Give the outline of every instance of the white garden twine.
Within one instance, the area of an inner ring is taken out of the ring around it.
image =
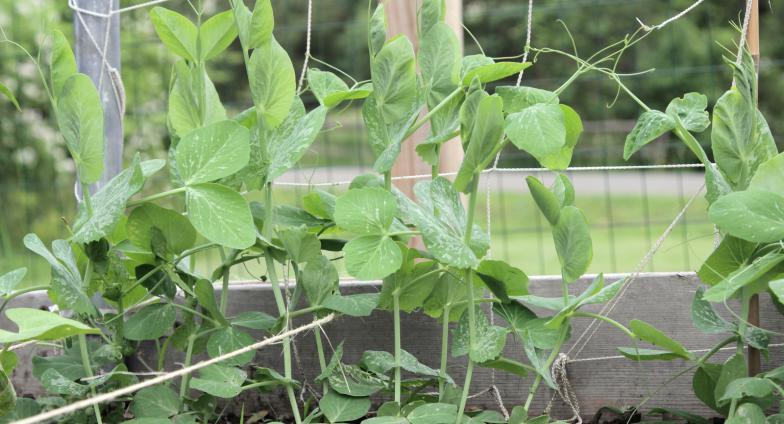
[[[335,319],[335,314],[330,314],[310,323],[265,339],[239,349],[221,355],[217,357],[202,361],[187,367],[174,371],[107,393],[87,398],[53,410],[20,420],[16,421],[15,424],[33,424],[43,422],[50,419],[113,400],[121,396],[133,393],[141,389],[159,384],[194,372],[205,367],[216,364],[245,353],[257,350],[270,345],[278,343],[285,339],[321,326]]]

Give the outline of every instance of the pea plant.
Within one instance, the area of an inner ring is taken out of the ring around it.
[[[733,73],[733,85],[717,101],[710,116],[706,109],[707,97],[698,93],[689,93],[671,102],[664,112],[651,109],[638,99],[644,111],[626,141],[624,154],[627,158],[660,135],[671,132],[684,143],[704,166],[710,221],[719,229],[721,240],[699,269],[698,276],[707,288],[697,288],[692,306],[693,324],[701,331],[712,334],[726,334],[726,338],[702,356],[690,355],[677,341],[667,340],[666,350],[623,349],[624,354],[634,360],[664,360],[682,358],[692,362],[694,392],[701,401],[733,423],[779,422],[783,417],[779,414],[765,418],[765,411],[784,396],[782,368],[752,376],[748,376],[746,348],[756,348],[767,355],[770,336],[778,333],[749,323],[749,307],[752,296],[768,291],[779,309],[784,298],[784,244],[784,218],[781,213],[784,202],[781,181],[784,170],[784,155],[779,153],[767,123],[757,107],[758,80],[754,62],[748,50],[742,50],[738,61],[727,59]],[[693,134],[705,131],[709,126],[713,164]],[[723,363],[709,361],[722,347],[733,344],[737,345],[737,351]],[[722,305],[732,314],[733,320],[728,321],[717,313],[712,304]],[[675,411],[691,422],[707,422],[702,418]],[[740,302],[739,314],[729,307],[728,301]]]
[[[291,328],[293,318],[322,318],[331,314],[366,318],[376,309],[391,313],[394,325],[393,351],[365,351],[356,364],[343,362],[344,344],[331,345],[315,331],[320,390],[305,390],[308,383],[294,379],[292,338],[282,338],[282,371],[255,364],[253,351],[229,358],[189,375],[58,419],[62,422],[206,423],[227,420],[220,406],[244,393],[282,389],[290,405],[289,416],[294,423],[338,422],[395,423],[549,423],[551,417],[532,414],[531,404],[542,383],[556,387],[549,369],[570,336],[572,319],[609,319],[580,309],[612,300],[625,281],[606,283],[601,273],[579,294],[573,285],[586,273],[593,256],[588,222],[575,203],[575,189],[562,171],[567,168],[582,131],[581,118],[558,98],[582,73],[597,69],[617,78],[613,68],[600,68],[600,64],[616,62],[630,42],[617,43],[580,62],[576,72],[554,91],[524,86],[488,86],[521,72],[532,64],[497,60],[482,54],[463,57],[456,36],[444,21],[444,1],[425,0],[418,14],[419,50],[404,35],[388,39],[383,4],[369,14],[368,43],[372,78],[359,82],[338,70],[307,69],[307,88],[319,105],[307,111],[289,55],[274,38],[274,16],[270,0],[257,0],[252,10],[241,1],[231,0],[228,10],[208,17],[194,5],[195,21],[166,8],[154,7],[149,15],[160,40],[174,57],[167,115],[171,144],[166,160],[134,157],[129,166],[100,188],[93,190],[103,171],[103,112],[98,92],[88,76],[78,73],[73,54],[62,32],[49,36],[48,67],[29,54],[39,69],[65,144],[76,166],[82,197],[76,218],[65,223],[69,237],[46,244],[34,233],[24,237],[24,245],[51,264],[51,283],[19,289],[26,270],[16,269],[0,277],[1,310],[14,298],[43,288],[60,313],[11,307],[5,314],[18,325],[18,333],[2,331],[0,412],[10,421],[138,382],[140,374],[125,363],[143,348],[156,350],[156,362],[143,364],[144,372],[165,373],[168,354],[176,351],[186,367],[200,354],[214,359],[257,342],[253,334],[277,335]],[[562,275],[562,296],[548,298],[529,293],[527,274],[503,261],[488,258],[489,237],[475,221],[481,175],[500,151],[510,144],[555,173],[551,188],[531,176],[526,182],[539,209],[550,225]],[[343,104],[362,100],[362,115],[374,156],[373,173],[357,177],[341,196],[314,189],[303,198],[303,208],[273,202],[274,181],[300,160],[324,126],[326,116]],[[513,408],[508,418],[495,411],[467,410],[477,366],[534,378],[524,403]],[[238,39],[253,106],[230,117],[208,75],[217,58]],[[261,262],[275,302],[277,317],[257,310],[228,314],[231,269],[255,261]],[[401,314],[420,311],[442,323],[438,369],[427,366],[401,346]],[[433,168],[433,178],[416,184],[413,199],[392,186],[391,170],[405,141],[427,122],[430,136],[415,149]],[[8,377],[18,362],[12,348],[29,341],[54,345],[58,354],[33,357],[32,371],[49,396],[18,399]],[[445,142],[459,135],[465,155],[454,182],[439,176],[439,152]],[[608,320],[627,335],[671,349],[663,356],[683,353],[662,332],[639,320],[629,328]],[[338,259],[353,278],[382,281],[380,293],[340,294]],[[691,97],[677,103],[672,122],[686,122],[691,130],[706,123]],[[221,264],[205,276],[198,271],[196,259],[206,252],[221,256]],[[150,193],[145,182],[166,167],[171,189]],[[526,358],[509,358],[504,349],[509,338],[522,345]],[[380,394],[390,399],[371,413],[371,397]],[[766,239],[765,256],[780,255],[778,244]],[[290,292],[280,275],[289,269],[296,283]],[[463,381],[454,380],[449,371],[466,363]],[[507,321],[505,326],[490,324],[489,309]],[[411,239],[420,237],[425,249],[414,248]],[[263,194],[263,202],[247,200],[253,194]]]

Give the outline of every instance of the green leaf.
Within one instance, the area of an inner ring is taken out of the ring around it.
[[[710,255],[702,265],[697,274],[702,282],[712,286],[724,281],[727,277],[740,268],[747,266],[759,245],[731,236],[725,236],[719,245]]]
[[[374,165],[374,171],[381,173],[389,171],[398,156],[407,131],[414,123],[418,116],[421,105],[418,101],[411,103],[408,116],[392,122],[386,122],[375,97],[371,94],[363,104],[362,113],[368,135],[370,146],[376,158]]]
[[[55,99],[59,98],[66,81],[78,72],[75,57],[70,44],[65,35],[59,30],[53,30],[51,34],[52,38],[50,65],[50,75],[52,92]],[[10,96],[14,104],[19,108],[18,103]]]
[[[168,303],[159,303],[146,306],[142,308],[129,318],[125,323],[125,330],[124,334],[125,338],[136,341],[143,340],[153,340],[158,339],[165,335],[174,325],[176,318],[176,312],[173,306]]]
[[[319,401],[319,407],[321,411],[330,423],[343,422],[347,422],[362,418],[366,415],[370,408],[371,404],[369,398],[365,397],[355,397],[345,396],[329,390]]]
[[[552,192],[556,197],[562,207],[567,206],[573,206],[575,199],[575,191],[573,186],[568,177],[562,174],[557,175],[551,188]]]
[[[391,353],[384,351],[374,351],[370,350],[363,353],[359,363],[369,371],[373,372],[380,375],[384,375],[395,368],[395,358]],[[419,360],[407,351],[401,349],[400,364],[401,368],[411,373],[435,377],[439,376],[439,371],[431,368],[419,362]],[[447,376],[447,381],[452,382],[451,378]]]
[[[461,61],[461,48],[455,32],[445,22],[435,22],[422,37],[417,57],[419,67],[422,75],[423,85],[426,95],[426,104],[431,110],[444,101],[458,86]],[[462,99],[462,95],[457,95],[439,110],[430,117],[431,129],[431,139],[440,135],[446,137],[457,127],[459,116],[458,112]],[[423,10],[427,4],[437,3],[441,0],[433,0],[432,2],[423,4]]]
[[[506,119],[506,134],[514,145],[530,154],[541,163],[544,158],[558,154],[566,144],[566,130],[563,111],[559,105],[540,103],[528,107],[518,112],[509,114]]]
[[[377,417],[371,418],[361,421],[361,424],[409,424],[409,422],[406,418],[402,417],[390,416],[381,416]]]
[[[533,176],[526,177],[526,182],[533,198],[542,213],[551,225],[557,225],[559,216],[562,205],[559,200],[540,180]]]
[[[99,330],[86,325],[74,320],[62,317],[56,314],[31,308],[15,308],[6,310],[6,315],[9,320],[14,322],[19,331],[15,333],[4,330],[0,330],[0,343],[16,343],[31,340],[45,341],[48,340],[57,340],[81,334],[98,334]]]
[[[347,365],[339,364],[329,376],[328,380],[330,387],[340,394],[355,397],[364,397],[369,396],[385,388],[387,384],[381,379],[376,377],[354,365]]]
[[[514,332],[521,332],[529,321],[536,319],[536,314],[523,305],[517,302],[511,302],[509,303],[497,303],[493,305],[493,311],[504,319],[510,326]]]
[[[343,249],[345,256],[345,266],[349,274],[358,279],[367,281],[384,278],[399,269],[402,262],[403,256],[399,246],[390,236],[374,235],[366,235],[354,239],[348,242]]]
[[[247,373],[242,369],[214,364],[203,368],[199,372],[199,377],[192,378],[190,382],[190,387],[216,397],[230,399],[236,397],[243,391],[242,384],[247,379]]]
[[[386,43],[374,58],[371,70],[371,75],[374,89],[373,96],[379,109],[384,122],[390,123],[408,118],[411,110],[411,105],[417,102],[418,92],[418,84],[416,70],[416,63],[413,46],[406,36],[399,36]]]
[[[274,15],[270,0],[256,0],[252,14],[249,29],[249,43],[247,47],[255,49],[263,46],[271,41],[274,28]]]
[[[468,305],[465,300],[469,290],[474,290],[474,294],[477,298],[482,295],[482,288],[474,286],[473,282],[467,282],[462,278],[455,277],[453,272],[449,272],[441,274],[430,294],[424,302],[424,312],[431,317],[445,319],[450,322],[458,321],[462,316]],[[445,311],[449,313],[444,317]]]
[[[282,243],[284,248],[293,262],[297,264],[302,264],[321,257],[321,246],[318,237],[313,233],[308,232],[304,226],[298,227],[290,227],[282,229],[278,231],[278,236]]]
[[[48,292],[50,299],[62,309],[69,309],[81,314],[94,315],[96,311],[83,285],[82,279],[69,243],[63,240],[55,240],[52,244],[52,253],[48,250],[38,236],[34,234],[27,234],[24,238],[24,245],[30,250],[42,257],[50,264],[52,272],[52,279],[50,288]]]
[[[764,162],[758,167],[749,184],[749,190],[771,192],[784,197],[784,189],[780,181],[784,181],[784,152],[771,158]]]
[[[417,407],[408,414],[407,418],[411,424],[450,424],[455,421],[457,412],[457,406],[452,404],[440,403],[428,403]]]
[[[76,165],[81,183],[86,184],[91,184],[99,180],[103,171],[104,145],[104,118],[102,104],[97,90],[91,79],[83,74],[75,74],[68,78],[63,85],[61,94],[57,101],[57,122],[68,149]]]
[[[683,358],[679,355],[669,351],[652,349],[633,347],[617,347],[618,351],[628,359],[636,361],[655,361],[681,359]]]
[[[524,378],[528,376],[529,372],[530,366],[503,356],[500,356],[493,360],[483,362],[479,364],[483,367],[507,372]]]
[[[414,263],[422,258],[416,250],[405,248],[403,264],[398,271],[384,279],[378,308],[392,311],[394,307],[394,297],[397,296],[400,310],[409,313],[422,306],[438,282],[439,277],[435,263],[430,261]]]
[[[238,249],[244,249],[254,244],[256,239],[256,231],[248,204],[240,194],[229,188],[219,184],[206,183],[188,186],[186,193],[186,204],[188,212],[188,218],[198,232],[209,240],[227,247]]]
[[[336,291],[338,287],[339,277],[337,270],[332,262],[326,257],[322,255],[313,260],[309,261],[301,273],[299,281],[302,287],[310,305],[321,305],[326,298]]]
[[[503,100],[503,110],[508,114],[519,112],[528,107],[533,105],[542,103],[547,104],[559,104],[559,100],[558,95],[551,91],[541,89],[532,87],[520,86],[503,86],[496,87],[495,91]]]
[[[676,122],[673,117],[665,113],[655,110],[650,110],[645,112],[640,116],[631,132],[627,135],[624,147],[624,160],[628,160],[632,155],[643,147],[676,127]]]
[[[151,21],[158,36],[166,47],[173,53],[194,63],[198,57],[196,43],[198,30],[194,24],[187,18],[171,10],[161,7],[154,7],[150,12]]]
[[[369,50],[371,59],[375,57],[382,48],[386,40],[386,17],[383,3],[378,3],[368,23],[368,34]]]
[[[426,0],[421,3],[418,13],[417,32],[419,36],[427,34],[440,22],[445,22],[446,5],[444,0]]]
[[[215,358],[225,354],[253,344],[255,341],[251,336],[244,332],[235,329],[231,327],[226,327],[215,331],[209,337],[206,348],[208,353],[211,358]],[[245,365],[251,361],[255,355],[255,351],[249,351],[228,359],[223,360],[220,364],[230,366],[241,366]]]
[[[1,83],[0,84],[0,94],[2,94],[15,106],[18,111],[21,111],[19,104],[13,93],[8,87]]]
[[[683,128],[691,132],[703,132],[710,124],[709,113],[705,110],[707,107],[707,97],[700,93],[691,92],[686,94],[681,98],[673,99],[666,108],[666,114],[673,118],[678,120]]]
[[[181,407],[179,395],[170,388],[166,386],[155,386],[142,389],[134,395],[130,408],[131,412],[138,418],[149,417],[170,417],[178,413]]]
[[[528,277],[523,271],[510,265],[503,261],[497,260],[483,260],[477,269],[476,274],[481,280],[493,293],[497,297],[505,302],[509,302],[509,296],[519,296],[528,294]]]
[[[0,371],[0,416],[5,416],[15,410],[17,398],[13,385],[11,381],[5,372]]]
[[[552,170],[566,170],[571,162],[573,151],[583,130],[582,122],[577,112],[567,105],[559,105],[562,111],[564,119],[564,124],[566,131],[566,143],[558,152],[553,154],[544,156],[540,159],[540,163],[545,167]]]
[[[323,307],[349,316],[360,317],[366,317],[370,315],[376,307],[378,303],[379,297],[379,293],[362,293],[364,294],[346,295],[331,294],[327,297],[322,304]]]
[[[454,358],[468,354],[471,360],[477,362],[485,362],[496,358],[502,352],[506,342],[507,330],[502,327],[491,325],[481,308],[477,308],[475,315],[475,339],[473,344],[470,344],[468,315],[468,311],[466,311],[453,332],[453,341],[451,353]]]
[[[226,112],[214,85],[205,71],[200,71],[194,67],[189,67],[184,61],[180,61],[175,64],[175,72],[176,78],[169,96],[168,112],[167,117],[170,125],[177,136],[184,137],[187,133],[203,126],[213,124],[227,119]],[[198,92],[200,84],[204,84],[205,98],[205,109],[203,118],[200,109],[200,99],[194,94]],[[199,72],[203,73],[199,79]]]
[[[725,361],[721,368],[721,371],[717,378],[714,390],[714,398],[715,396],[717,406],[722,406],[725,402],[721,402],[719,401],[724,395],[729,385],[734,381],[748,377],[745,355],[737,353]]]
[[[515,75],[532,65],[531,63],[513,62],[497,62],[495,63],[489,63],[475,67],[464,73],[462,80],[462,86],[468,86],[475,77],[482,83],[488,83],[503,79],[510,76]]]
[[[89,385],[83,385],[70,380],[65,377],[55,370],[53,368],[48,370],[44,371],[40,378],[41,385],[43,386],[48,393],[71,396],[78,397],[85,395],[89,389]]]
[[[124,214],[127,201],[142,189],[144,181],[139,155],[136,154],[130,166],[122,171],[101,188],[91,197],[92,211],[88,211],[84,202],[80,203],[77,217],[72,228],[73,234],[71,240],[77,243],[86,244],[108,236],[114,229]]]
[[[572,283],[585,273],[590,265],[593,255],[591,236],[585,216],[579,209],[573,206],[567,206],[562,208],[556,224],[553,228],[553,238],[561,266],[563,279],[568,283]]]
[[[696,292],[692,304],[692,321],[699,330],[706,333],[719,333],[733,331],[733,326],[718,315],[709,302],[703,299],[704,289],[700,286]]]
[[[709,213],[710,219],[723,231],[733,236],[754,242],[770,243],[784,239],[784,197],[770,192],[749,190],[731,193],[721,197],[710,206]]]
[[[13,270],[0,276],[0,296],[5,296],[13,292],[25,276],[27,272],[27,268],[22,267]]]
[[[494,156],[497,151],[497,147],[503,135],[504,121],[501,97],[494,95],[484,97],[477,106],[474,116],[475,122],[472,126],[472,130],[469,140],[468,147],[454,182],[455,189],[462,192],[468,192],[473,181]]]
[[[770,380],[756,377],[746,377],[734,380],[729,383],[726,388],[723,395],[718,400],[718,404],[724,404],[731,400],[735,399],[739,400],[745,397],[759,398],[763,398],[771,394],[774,388]]]
[[[211,282],[205,279],[198,279],[195,283],[193,289],[199,304],[201,308],[207,311],[212,317],[220,322],[224,325],[229,325],[229,323],[220,311],[215,298],[215,291]]]
[[[755,259],[751,263],[740,268],[729,275],[719,283],[715,285],[705,292],[703,299],[712,302],[722,302],[736,294],[742,288],[748,286],[756,282],[769,271],[784,261],[784,253],[776,251],[771,251],[768,253]]]
[[[226,120],[203,127],[190,132],[184,136],[177,146],[176,155],[177,168],[180,176],[186,185],[210,182],[234,174],[245,166],[248,162],[250,153],[249,140],[249,131],[234,121]]]
[[[714,394],[716,383],[720,375],[722,364],[704,363],[695,371],[692,381],[692,388],[697,398],[711,408],[724,415],[728,414],[728,407],[720,408],[716,405],[715,395]]]
[[[315,189],[303,197],[303,208],[312,215],[324,219],[333,220],[336,201],[336,197],[331,193],[321,190]]]
[[[296,87],[295,72],[289,56],[273,37],[269,42],[257,47],[250,56],[249,66],[250,70],[249,76],[251,93],[256,109],[257,115],[266,127],[273,128],[279,125],[288,115],[296,93]]]
[[[152,243],[157,233],[164,238],[166,252],[173,254],[179,254],[195,245],[197,234],[187,217],[173,210],[164,208],[151,203],[147,203],[134,209],[129,216],[126,225],[127,239],[140,248],[152,250]]]
[[[199,29],[201,42],[201,58],[204,62],[217,56],[227,48],[234,40],[238,36],[238,31],[235,25],[233,11],[229,10],[217,14],[206,20]]]
[[[385,234],[390,227],[397,211],[397,202],[393,194],[383,189],[374,187],[368,187],[350,190],[336,200],[334,216],[336,224],[343,229],[359,234]]]
[[[634,334],[640,339],[654,345],[666,350],[685,359],[690,359],[691,355],[681,344],[667,336],[659,330],[649,324],[639,320],[633,320],[629,322],[629,327]]]
[[[309,68],[307,72],[308,83],[309,87],[321,105],[327,108],[333,107],[345,100],[352,100],[366,98],[372,91],[368,85],[362,85],[355,88],[349,88],[341,78],[331,72],[323,71],[313,68]]]
[[[763,409],[758,405],[751,403],[744,403],[739,406],[736,411],[734,416],[725,421],[725,424],[751,424],[769,422],[766,419]]]
[[[245,311],[230,319],[230,325],[259,330],[269,330],[273,328],[278,320],[268,314],[258,311]]]

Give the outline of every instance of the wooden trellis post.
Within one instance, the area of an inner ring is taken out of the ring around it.
[[[124,98],[120,74],[120,17],[118,13],[107,17],[112,11],[119,9],[119,0],[75,0],[75,4],[82,10],[94,12],[95,14],[74,10],[74,24],[75,46],[74,47],[78,70],[90,77],[98,88],[104,111],[104,170],[100,180],[92,190],[99,188],[122,170],[123,131],[122,126],[122,117],[124,110]],[[106,63],[104,63],[102,52],[105,52]]]
[[[421,2],[408,0],[388,0],[384,1],[387,20],[389,37],[403,33],[410,39],[416,50],[420,44],[417,35],[417,11]],[[415,152],[416,145],[425,140],[430,130],[429,123],[424,125],[417,131],[404,143],[399,157],[392,170],[392,176],[398,176],[430,174],[431,168]],[[463,152],[458,137],[447,142],[442,146],[440,157],[441,172],[456,172],[462,160]],[[446,22],[456,33],[462,47],[463,38],[462,21],[462,0],[446,0]],[[416,180],[399,180],[394,183],[402,191],[411,197]]]
[[[746,40],[749,50],[754,61],[757,76],[759,79],[760,50],[759,41],[759,7],[758,0],[751,0],[751,5],[748,29],[746,36]],[[749,345],[748,364],[748,372],[750,376],[756,376],[761,370],[761,360],[760,351],[750,346]],[[755,294],[750,299],[748,322],[752,325],[759,328],[760,321],[759,300],[759,295]]]

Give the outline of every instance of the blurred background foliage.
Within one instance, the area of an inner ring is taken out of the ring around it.
[[[18,51],[7,45],[0,47],[0,78],[18,97],[24,111],[17,113],[8,102],[0,101],[0,206],[0,270],[13,266],[13,251],[20,251],[21,237],[28,231],[38,232],[45,240],[64,235],[60,217],[73,216],[72,166],[53,122],[35,67]],[[723,61],[724,45],[734,51],[738,34],[730,22],[739,22],[743,0],[705,2],[679,21],[648,37],[625,54],[618,70],[622,72],[654,71],[626,79],[627,85],[652,107],[663,109],[670,100],[692,90],[707,94],[710,106],[730,84],[730,71]],[[125,129],[126,156],[140,151],[146,157],[164,157],[168,142],[165,116],[168,85],[174,58],[159,44],[145,8],[121,15],[122,72],[127,98]],[[564,26],[574,35],[578,52],[582,58],[640,28],[636,18],[654,25],[688,7],[693,0],[535,0],[532,45],[571,51],[572,45]],[[623,141],[640,111],[638,106],[622,94],[615,103],[616,87],[604,76],[589,73],[562,94],[562,101],[573,106],[582,116],[586,130],[575,153],[573,166],[622,164]],[[366,41],[367,1],[352,0],[314,0],[312,55],[361,80],[369,78]],[[487,55],[495,57],[519,56],[523,50],[527,0],[463,0],[464,25],[476,38]],[[65,0],[0,0],[0,23],[7,36],[34,51],[46,48],[46,32],[56,28],[72,36],[72,14]],[[372,162],[356,104],[331,115],[325,130],[300,166],[304,167],[367,166]],[[784,79],[780,76],[784,65],[784,39],[780,33],[782,19],[768,2],[761,2],[761,77],[760,104],[778,141],[784,131]],[[235,113],[249,106],[250,100],[239,45],[234,45],[207,69],[229,111]],[[305,49],[306,0],[273,0],[276,16],[275,36],[290,54],[299,73]],[[537,56],[535,65],[525,72],[524,84],[549,89],[557,87],[575,70],[574,62],[552,54]],[[691,163],[693,159],[678,141],[672,140],[651,145],[632,159],[635,164]],[[536,166],[530,156],[510,150],[503,155],[501,167]],[[205,0],[208,14],[228,8],[228,1]],[[173,0],[164,5],[192,15],[186,1]],[[479,53],[479,48],[466,32],[465,54]],[[122,0],[123,7],[143,2]],[[707,131],[700,141],[708,144]],[[325,67],[312,61],[312,67]]]

